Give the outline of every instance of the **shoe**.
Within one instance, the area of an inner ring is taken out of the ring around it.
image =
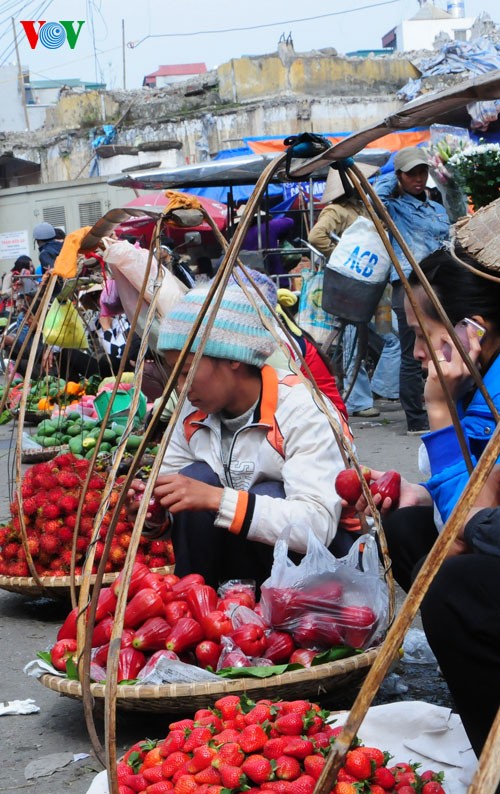
[[[376,417],[380,415],[380,411],[375,407],[372,407],[353,412],[351,416],[358,417],[362,417],[367,418]]]
[[[428,426],[420,428],[408,429],[406,433],[407,436],[420,436],[424,434],[429,432],[430,430],[429,426]]]
[[[382,401],[386,402],[395,403],[399,402],[399,398],[389,398],[385,397],[373,392],[372,395],[374,400],[377,401]]]

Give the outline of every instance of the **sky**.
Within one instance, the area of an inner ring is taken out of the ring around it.
[[[275,52],[280,35],[291,35],[296,53],[333,46],[341,54],[356,50],[380,48],[382,36],[405,19],[412,17],[419,9],[418,0],[316,0],[312,3],[296,0],[281,2],[265,0],[182,0],[163,2],[156,0],[34,0],[28,2],[0,0],[0,65],[17,64],[14,40],[14,28],[21,64],[29,69],[32,80],[72,78],[105,83],[111,89],[138,88],[142,85],[143,77],[163,64],[203,62],[211,69],[233,58]],[[68,43],[69,37],[64,36],[59,47],[45,46],[41,40],[31,49],[21,20],[34,22],[33,30],[38,32],[38,20],[57,23],[61,20],[84,20],[73,50]],[[496,23],[500,22],[499,0],[464,0],[466,16],[476,17],[485,10]],[[446,0],[435,0],[437,6],[446,10]]]

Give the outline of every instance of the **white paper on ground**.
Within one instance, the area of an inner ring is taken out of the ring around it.
[[[466,794],[477,764],[477,760],[463,727],[460,717],[447,708],[418,701],[402,701],[370,708],[358,732],[359,739],[366,745],[374,745],[393,754],[392,764],[399,761],[421,763],[420,771],[430,767],[435,771],[444,771],[445,775],[444,787],[447,794]],[[336,724],[344,724],[349,712],[335,715]]]
[[[476,758],[463,728],[460,717],[447,708],[418,701],[402,701],[369,708],[357,735],[365,745],[378,747],[389,752],[393,757],[390,763],[405,762],[421,763],[420,771],[430,768],[436,771],[445,771],[444,787],[447,794],[466,794],[477,764]],[[106,771],[98,774],[86,794],[109,794]],[[348,717],[348,712],[342,712],[334,715],[333,720],[336,725],[342,725]]]

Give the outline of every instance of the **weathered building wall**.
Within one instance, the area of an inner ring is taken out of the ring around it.
[[[249,102],[286,93],[312,97],[344,96],[388,93],[394,93],[411,78],[417,77],[419,73],[406,58],[346,58],[319,53],[313,57],[301,57],[285,52],[281,56],[271,56],[234,59],[218,67],[219,93],[223,101],[239,103]]]
[[[4,148],[14,150],[15,156],[41,163],[41,183],[71,180],[96,174],[115,175],[125,168],[146,167],[151,161],[165,168],[208,159],[220,150],[241,146],[243,138],[263,136],[284,137],[304,131],[327,133],[356,131],[398,110],[402,104],[395,94],[417,71],[405,57],[339,58],[333,50],[299,55],[285,45],[278,54],[233,60],[214,71],[173,87],[122,92],[65,92],[56,106],[48,110],[44,129],[30,134],[3,135]],[[96,172],[95,152],[92,143],[105,123],[118,125],[118,134],[113,143],[121,146],[119,156],[98,159]],[[154,151],[147,151],[153,142],[159,144]]]

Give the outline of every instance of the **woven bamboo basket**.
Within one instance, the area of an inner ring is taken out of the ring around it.
[[[329,693],[342,690],[361,681],[377,657],[380,649],[374,648],[348,658],[285,673],[265,679],[245,677],[234,679],[221,678],[219,682],[180,683],[161,685],[138,684],[134,685],[118,685],[117,690],[117,710],[162,713],[191,713],[197,709],[212,706],[215,700],[227,694],[239,694],[246,693],[254,699],[265,698],[309,698],[316,700]],[[42,685],[62,695],[82,700],[82,688],[80,682],[45,673],[39,680]],[[103,704],[107,688],[104,684],[94,683],[89,686],[96,708]]]
[[[70,598],[71,576],[48,576],[40,577],[41,585],[36,581],[34,577],[12,577],[0,575],[0,589],[19,594],[30,596],[46,595],[56,598]],[[105,586],[112,584],[118,575],[118,572],[104,574],[102,584]],[[169,566],[159,569],[152,569],[153,571],[164,574],[173,572],[173,566]],[[75,586],[77,589],[81,586],[82,576],[75,576]],[[92,575],[90,580],[92,587],[95,582],[96,577]]]

